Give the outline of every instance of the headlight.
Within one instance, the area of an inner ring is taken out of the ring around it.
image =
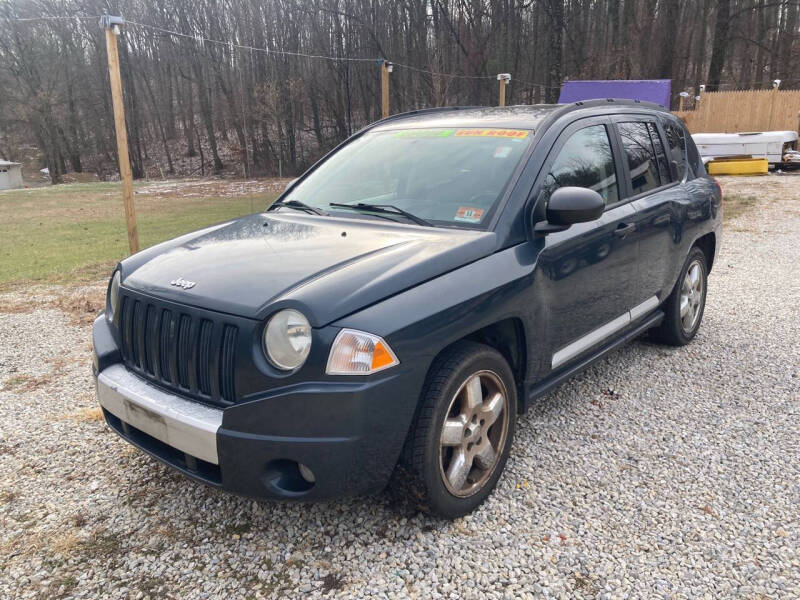
[[[311,326],[303,314],[296,310],[288,309],[279,312],[272,316],[265,327],[263,337],[263,346],[266,356],[275,367],[284,370],[292,370],[298,368],[304,363],[310,352],[312,340]]]
[[[337,336],[333,343],[327,364],[326,373],[333,375],[367,375],[397,365],[399,361],[389,346],[381,337],[356,330],[343,329]]]
[[[109,293],[107,314],[109,321],[113,321],[116,313],[119,301],[120,272],[116,271],[113,276],[110,284]]]

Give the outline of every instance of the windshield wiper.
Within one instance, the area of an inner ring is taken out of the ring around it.
[[[401,215],[413,222],[419,225],[428,226],[434,226],[431,222],[406,211],[396,206],[388,204],[376,204],[358,203],[354,204],[334,203],[328,205],[335,208],[347,208],[359,211]]]
[[[290,208],[303,211],[314,214],[321,215],[328,215],[325,211],[307,204],[298,200],[289,200],[285,201],[277,201],[270,206],[268,210],[271,210],[276,207],[280,207],[284,206]]]

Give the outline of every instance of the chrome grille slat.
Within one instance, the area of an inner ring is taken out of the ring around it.
[[[123,293],[120,300],[119,329],[120,346],[123,362],[139,375],[156,383],[202,400],[217,404],[229,404],[236,401],[234,369],[235,368],[238,327],[192,314],[163,307],[159,302]]]

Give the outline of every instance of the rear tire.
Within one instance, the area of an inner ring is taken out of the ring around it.
[[[392,491],[403,500],[426,512],[449,519],[460,517],[472,511],[486,499],[495,486],[502,472],[512,445],[517,405],[516,388],[512,371],[503,356],[491,347],[472,342],[460,342],[438,357],[431,368],[421,397],[418,415],[408,435],[392,484]]]
[[[657,341],[674,346],[682,346],[688,344],[695,336],[702,320],[707,292],[707,262],[704,252],[695,245],[690,251],[673,290],[663,306],[665,317],[660,326],[652,330],[651,336]]]

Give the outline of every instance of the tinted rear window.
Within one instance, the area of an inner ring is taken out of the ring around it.
[[[688,137],[686,141],[688,159],[689,171],[694,177],[699,177],[706,174],[705,166],[694,142],[692,138]]]
[[[662,185],[657,158],[647,124],[643,122],[626,122],[617,124],[624,152],[627,158],[633,194],[640,194],[656,188]]]
[[[683,128],[676,123],[666,122],[664,128],[667,140],[669,160],[676,164],[679,181],[683,181],[687,175],[687,158],[685,134]]]

